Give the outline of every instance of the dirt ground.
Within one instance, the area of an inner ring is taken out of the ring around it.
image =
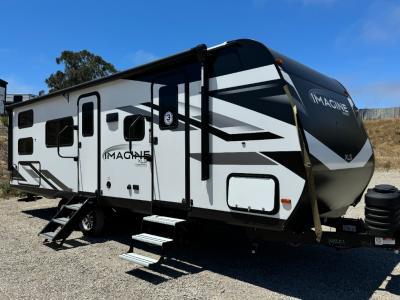
[[[56,200],[44,199],[33,202],[14,199],[1,199],[0,204],[0,299],[46,298],[55,299],[108,299],[112,298],[133,299],[282,299],[290,298],[313,299],[358,299],[377,298],[391,299],[400,298],[400,256],[385,250],[364,248],[340,251],[321,246],[304,246],[296,248],[276,243],[267,243],[255,255],[250,253],[250,248],[233,234],[213,232],[213,236],[206,230],[188,245],[175,250],[171,253],[173,258],[164,265],[151,271],[120,260],[117,256],[127,251],[131,233],[136,230],[137,220],[132,219],[129,226],[121,220],[108,229],[103,238],[91,239],[82,237],[79,232],[75,232],[66,243],[66,247],[57,251],[42,244],[43,239],[36,235],[55,212]],[[395,184],[400,188],[400,171],[380,172],[375,173],[371,186],[382,182]],[[363,202],[351,210],[347,214],[354,217],[363,217]]]

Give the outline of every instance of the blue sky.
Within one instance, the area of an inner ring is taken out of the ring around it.
[[[348,89],[359,107],[387,107],[400,105],[400,1],[316,0],[250,0],[154,1],[110,1],[96,0],[42,1],[1,0],[1,17],[5,36],[0,44],[0,78],[9,81],[9,92],[20,93],[36,93],[43,88],[47,91],[44,79],[61,67],[56,65],[55,60],[62,50],[77,50],[86,49],[100,55],[121,70],[187,49],[204,42],[209,46],[228,40],[245,37],[261,41],[273,48],[342,82]]]

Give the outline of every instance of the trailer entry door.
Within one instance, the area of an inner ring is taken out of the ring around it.
[[[98,162],[98,135],[100,134],[98,126],[98,99],[97,95],[93,94],[88,96],[80,97],[78,101],[78,165],[79,163],[78,172],[78,190],[82,192],[95,193],[98,188],[99,173]]]
[[[187,137],[185,134],[185,124],[182,119],[185,114],[185,105],[187,89],[185,83],[178,84],[174,83],[165,85],[156,85],[154,88],[154,94],[153,103],[158,107],[158,111],[153,110],[154,130],[154,137],[158,140],[154,145],[154,156],[153,160],[154,164],[153,174],[154,184],[154,189],[153,208],[155,204],[163,205],[166,202],[174,203],[179,206],[182,205],[186,208],[187,204],[185,193],[185,179],[188,168],[189,167],[185,161],[185,142]]]

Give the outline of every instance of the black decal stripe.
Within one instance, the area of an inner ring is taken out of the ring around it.
[[[42,179],[52,188],[56,190],[58,190],[56,186],[50,182],[47,178],[40,173],[40,171],[35,168],[32,163],[30,163],[28,164],[35,173]]]
[[[26,171],[25,169],[26,173],[34,179],[39,179],[40,175],[39,177],[36,172],[30,169],[26,169]]]
[[[232,153],[226,152],[228,153],[210,153],[211,159],[211,164],[216,165],[276,165],[276,163],[264,156],[256,152],[230,152]],[[190,157],[196,160],[201,161],[201,153],[190,153]]]
[[[261,131],[262,129],[239,120],[228,117],[217,113],[211,112],[210,113],[210,123],[213,126],[220,128],[233,127],[240,127],[248,129],[250,131]],[[196,115],[198,116],[193,116],[194,119],[201,120],[201,115]]]
[[[11,179],[14,180],[21,181],[25,181],[25,182],[27,181],[19,172],[15,167],[13,167],[11,175]]]
[[[72,189],[67,186],[63,183],[51,173],[47,170],[42,170],[42,174],[47,177],[47,178],[51,180],[63,190],[66,191],[72,191]]]
[[[129,113],[134,115],[138,114],[142,115],[146,117],[151,117],[151,113],[150,112],[134,106],[130,105],[130,106],[117,107],[116,109],[118,109]],[[145,105],[150,103],[144,103],[141,105]]]
[[[300,151],[282,151],[278,152],[260,152],[267,157],[272,159],[278,163],[282,165],[293,172],[294,173],[303,178],[305,178],[305,168],[303,162],[302,155]]]
[[[133,114],[140,114],[146,117],[150,117],[151,116],[151,112],[142,109],[134,106],[125,106],[123,107],[118,107],[117,109]],[[184,131],[185,129],[183,122],[179,122],[178,127],[173,129],[168,129],[166,130],[175,131]],[[154,114],[153,121],[155,124],[159,125],[159,116]],[[149,107],[151,107],[151,102],[146,102],[148,103],[141,103],[141,105]],[[196,130],[196,128],[190,126],[190,130]]]
[[[212,134],[226,141],[235,141],[254,140],[277,139],[282,137],[273,133],[269,132],[255,132],[235,134],[230,134],[211,126],[209,126],[209,130],[210,134]],[[201,128],[201,122],[197,120],[191,118],[190,120],[190,124],[198,128]],[[185,120],[185,116],[179,114],[178,116],[179,120],[183,121]],[[158,110],[158,106],[157,105],[153,105],[153,109]],[[147,105],[151,107],[151,104]],[[142,104],[145,105],[147,104]]]
[[[234,94],[242,92],[253,91],[259,90],[262,89],[269,89],[273,88],[282,87],[282,82],[280,79],[276,79],[278,80],[275,80],[260,82],[243,85],[230,87],[229,88],[219,89],[213,90],[209,92],[210,94],[214,93],[225,94]]]
[[[251,110],[277,119],[286,123],[294,125],[293,113],[288,99],[283,89],[283,83],[280,79],[275,81],[267,82],[249,85],[247,86],[242,86],[221,90],[216,90],[209,93],[210,96]]]

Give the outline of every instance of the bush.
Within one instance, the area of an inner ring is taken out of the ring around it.
[[[7,127],[8,125],[8,120],[9,122],[8,116],[0,116],[0,124],[1,124]]]
[[[0,198],[6,198],[14,196],[21,197],[25,196],[25,193],[20,192],[13,189],[11,187],[9,183],[10,182],[1,182],[0,185]]]

